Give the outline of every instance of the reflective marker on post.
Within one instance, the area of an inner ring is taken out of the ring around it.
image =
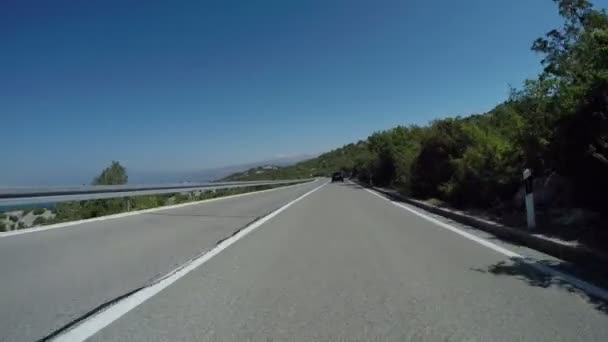
[[[533,193],[533,182],[532,173],[530,169],[525,169],[523,172],[523,178],[525,189],[525,201],[527,216],[527,224],[529,229],[534,229],[536,224],[535,221],[535,215]]]

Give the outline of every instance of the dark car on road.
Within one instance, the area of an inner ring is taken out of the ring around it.
[[[336,181],[344,182],[344,177],[342,173],[343,172],[336,172],[332,174],[332,182],[338,182]]]

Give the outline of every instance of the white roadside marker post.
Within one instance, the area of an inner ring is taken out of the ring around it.
[[[533,193],[533,182],[532,173],[530,169],[525,169],[523,172],[523,178],[525,189],[525,202],[527,217],[527,225],[529,229],[534,229],[536,225],[535,218],[535,213]]]

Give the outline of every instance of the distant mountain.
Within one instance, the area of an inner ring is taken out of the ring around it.
[[[343,170],[352,170],[354,166],[355,161],[365,156],[369,150],[366,141],[361,141],[349,144],[312,158],[308,158],[299,162],[284,166],[269,164],[253,167],[243,171],[236,172],[225,177],[221,180],[228,181],[278,180],[281,179],[296,179],[325,176],[330,176],[333,172]]]
[[[300,154],[284,156],[280,156],[273,159],[263,161],[255,164],[259,166],[264,165],[286,166],[290,166],[299,162],[307,160],[312,159],[318,156],[320,154]]]
[[[222,179],[229,175],[261,166],[275,166],[282,167],[289,166],[304,160],[313,158],[317,155],[307,154],[299,154],[297,155],[282,156],[275,158],[257,162],[242,164],[232,165],[221,167],[190,171],[153,171],[129,170],[129,183],[134,184],[170,183],[183,182],[208,182]]]

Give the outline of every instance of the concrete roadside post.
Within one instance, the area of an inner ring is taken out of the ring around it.
[[[527,225],[529,229],[534,229],[536,225],[535,218],[535,213],[533,193],[533,180],[532,173],[530,169],[525,169],[523,172],[523,178],[525,189],[525,202],[527,217]]]

